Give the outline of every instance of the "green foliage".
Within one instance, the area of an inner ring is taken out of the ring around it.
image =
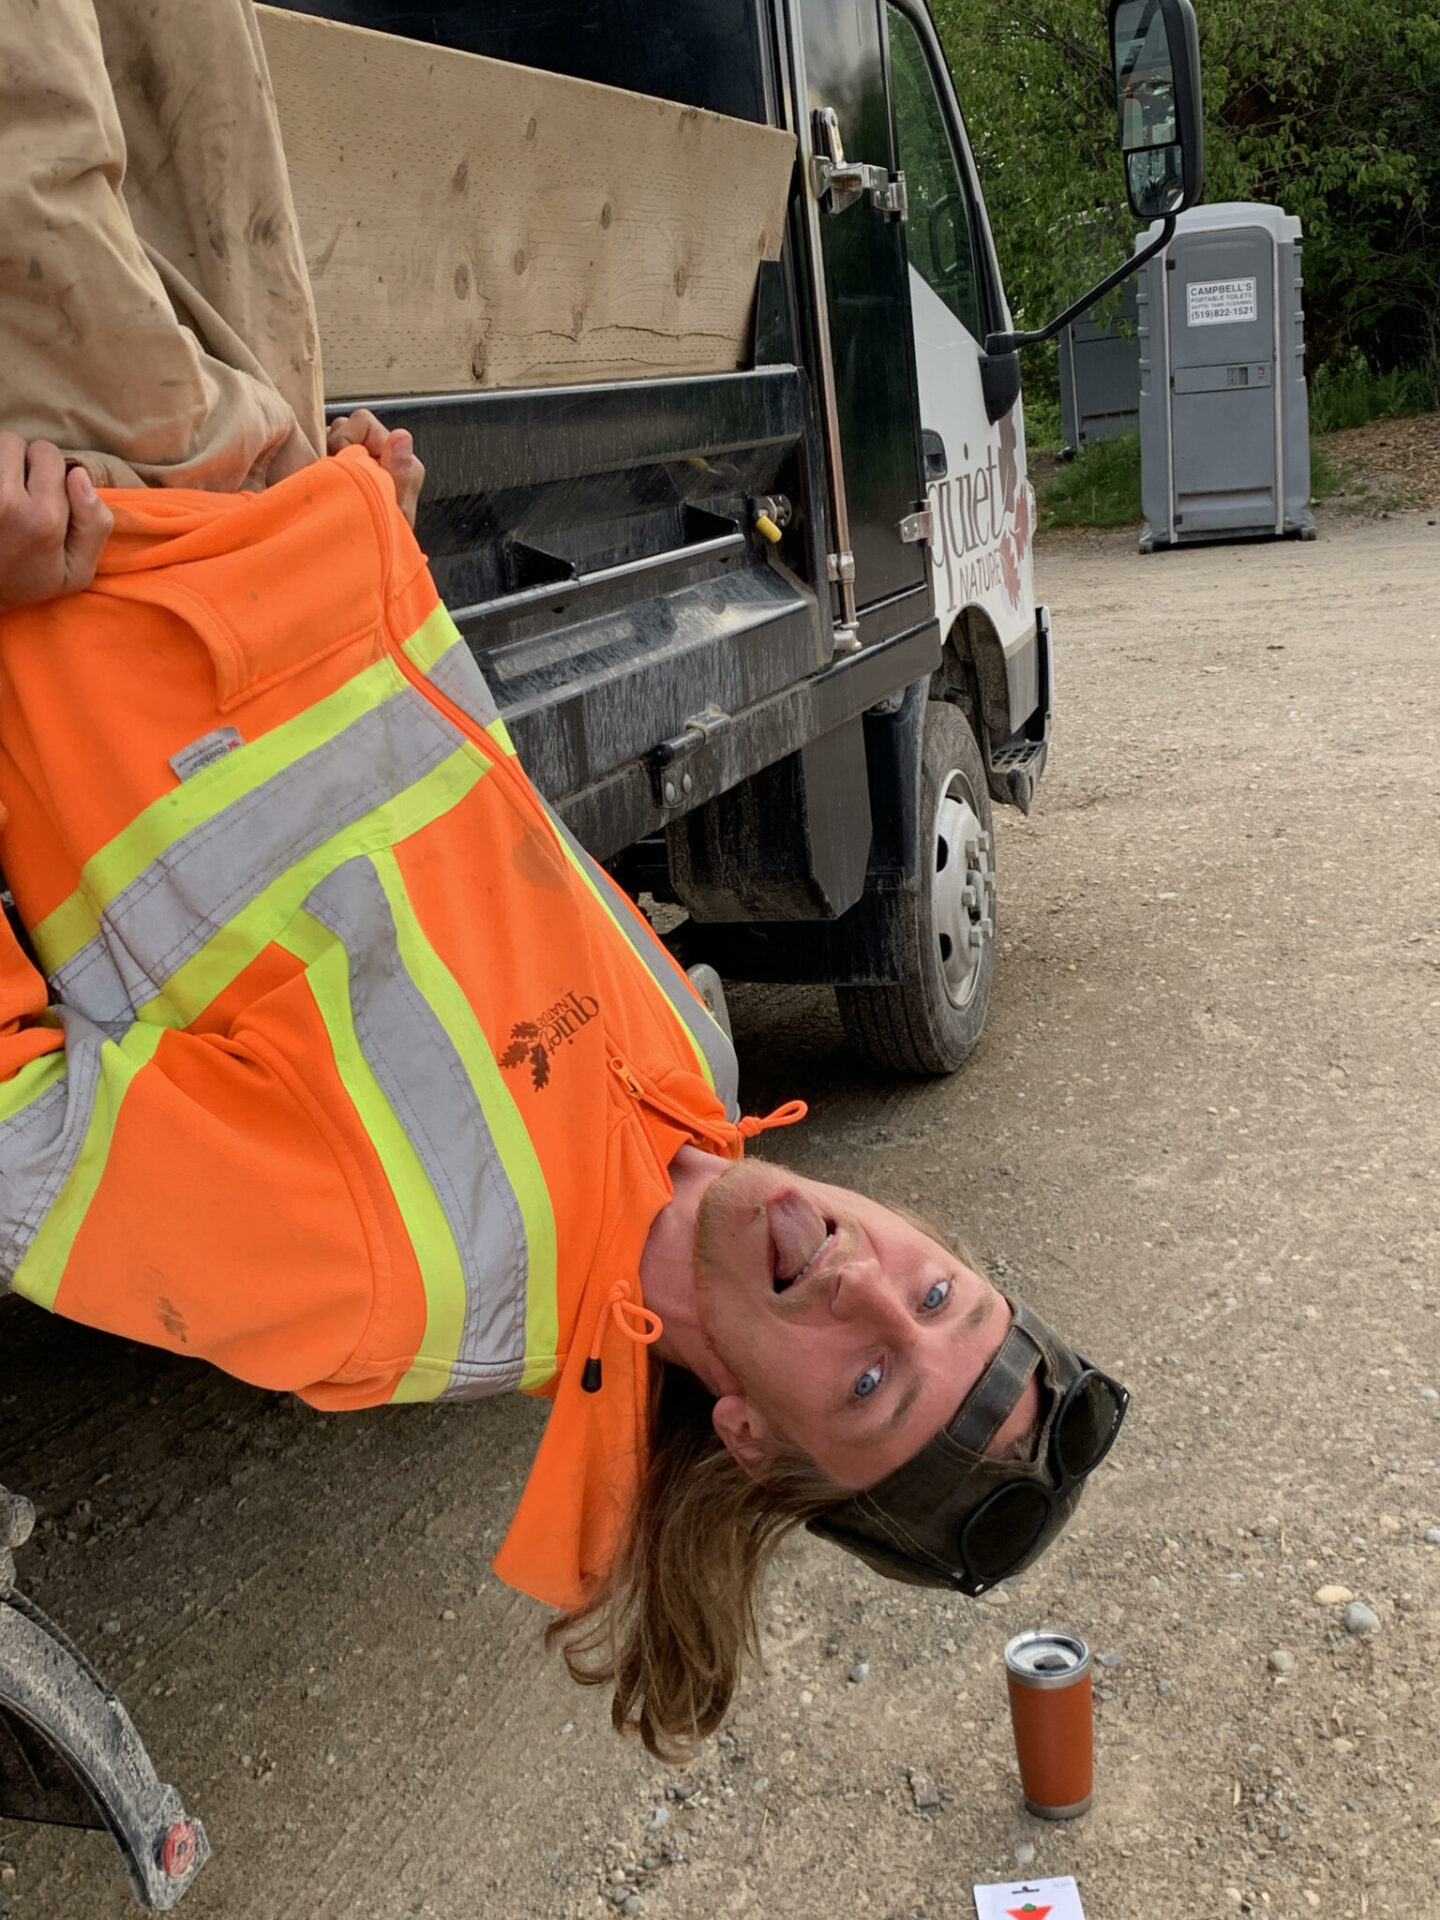
[[[1362,497],[1370,491],[1368,485],[1353,470],[1334,461],[1312,441],[1311,450],[1311,501],[1321,501],[1339,494],[1350,492]]]
[[[1070,527],[1113,528],[1140,524],[1142,516],[1140,436],[1131,434],[1090,445],[1069,461],[1058,464],[1048,473],[1035,472],[1039,528]],[[1336,462],[1312,441],[1311,456],[1311,498],[1317,502],[1341,494],[1360,504],[1372,504],[1373,487],[1352,469]],[[1365,418],[1388,417],[1371,413]]]
[[[1309,413],[1311,434],[1323,434],[1337,429],[1357,427],[1372,420],[1397,417],[1429,410],[1435,403],[1429,380],[1419,368],[1393,368],[1377,373],[1358,350],[1352,349],[1350,353],[1318,369],[1309,382]]]
[[[1027,350],[1027,359],[1022,363],[1026,376],[1023,397],[1026,446],[1029,451],[1059,451],[1064,444],[1064,429],[1057,388],[1055,392],[1036,388],[1031,381],[1033,350]]]
[[[1440,404],[1440,12],[1418,0],[1197,0],[1204,75],[1207,201],[1255,200],[1279,204],[1304,221],[1307,330],[1311,364],[1321,364],[1357,345],[1376,368],[1422,365]],[[1103,0],[931,0],[967,118],[1017,323],[1037,325],[1128,252],[1137,229],[1124,200]],[[1046,388],[1054,374],[1038,368],[1036,384]]]
[[[1137,433],[1095,443],[1080,451],[1073,460],[1058,465],[1038,490],[1038,523],[1041,529],[1060,526],[1117,527],[1138,523],[1142,519],[1140,441]]]

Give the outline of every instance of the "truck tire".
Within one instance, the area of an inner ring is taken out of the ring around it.
[[[977,1044],[986,1016],[995,952],[995,878],[991,803],[979,746],[962,710],[944,701],[929,702],[922,745],[919,885],[901,896],[897,930],[902,972],[900,984],[876,987],[836,987],[839,1010],[849,1040],[863,1056],[884,1069],[918,1075],[940,1075],[955,1072]]]

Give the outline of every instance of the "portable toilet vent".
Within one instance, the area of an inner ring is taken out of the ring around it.
[[[1115,315],[1103,325],[1088,313],[1060,332],[1058,357],[1062,424],[1066,447],[1074,453],[1095,442],[1136,431],[1139,423],[1139,353],[1135,280],[1124,281]]]
[[[1147,521],[1139,550],[1200,541],[1290,535],[1314,538],[1310,498],[1308,408],[1304,363],[1300,219],[1264,203],[1227,203],[1183,212],[1170,245],[1140,270],[1138,293],[1142,505]]]

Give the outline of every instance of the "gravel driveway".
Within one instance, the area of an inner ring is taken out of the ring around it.
[[[194,1920],[501,1920],[644,1913],[658,1920],[968,1917],[972,1880],[1074,1872],[1091,1920],[1257,1915],[1414,1920],[1440,1911],[1440,1544],[1440,1212],[1440,532],[1423,512],[1367,522],[1324,519],[1318,543],[1222,547],[1139,558],[1132,535],[1051,536],[1037,559],[1060,645],[1056,750],[1033,817],[1000,823],[1002,953],[985,1041],[953,1082],[914,1086],[856,1076],[826,995],[749,991],[736,1000],[751,1106],[802,1093],[814,1119],[784,1143],[797,1165],[937,1209],[1016,1288],[1134,1388],[1131,1424],[1065,1542],[1035,1571],[978,1605],[886,1586],[810,1541],[790,1552],[768,1598],[764,1661],[726,1732],[678,1775],[613,1740],[600,1698],[576,1691],[537,1647],[540,1611],[497,1586],[485,1568],[536,1435],[535,1409],[517,1404],[322,1418],[175,1361],[128,1350],[5,1302],[5,1480],[38,1496],[47,1526],[21,1558],[28,1581],[121,1687],[162,1766],[208,1823],[218,1854],[183,1909]],[[1082,1822],[1054,1829],[1022,1812],[1011,1760],[999,1653],[1008,1634],[1040,1622],[1083,1631],[1101,1657],[1096,1806]],[[1,1828],[0,1900],[17,1920],[115,1920],[133,1909],[103,1840]],[[1378,1625],[1346,1627],[1352,1597]]]

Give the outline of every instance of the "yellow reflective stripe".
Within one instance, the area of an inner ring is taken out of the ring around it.
[[[415,632],[403,644],[403,651],[416,667],[427,675],[436,663],[458,642],[463,644],[462,637],[445,607],[439,604]]]
[[[309,988],[323,1020],[343,1086],[380,1161],[419,1266],[426,1302],[426,1322],[422,1351],[433,1362],[428,1369],[412,1366],[392,1397],[397,1402],[438,1398],[448,1384],[466,1318],[466,1291],[462,1265],[439,1200],[407,1134],[364,1056],[355,1033],[349,987],[349,960],[342,940],[304,911],[293,920],[278,943],[306,964]]]
[[[553,1207],[538,1156],[513,1098],[505,1084],[485,1032],[458,983],[426,937],[409,899],[397,860],[388,849],[371,856],[393,914],[401,956],[408,974],[444,1029],[465,1068],[524,1223],[527,1253],[525,1365],[520,1384],[525,1391],[543,1384],[553,1375],[558,1346],[557,1257]],[[395,1397],[404,1398],[409,1375]]]
[[[118,1041],[106,1041],[102,1047],[100,1077],[86,1134],[76,1162],[13,1277],[12,1289],[43,1308],[52,1309],[75,1239],[102,1180],[121,1107],[133,1081],[153,1057],[163,1037],[163,1029],[137,1023]]]
[[[466,643],[444,605],[437,607],[403,645],[403,651],[416,667],[428,676],[452,650],[455,646],[466,647]],[[516,749],[503,720],[498,718],[484,727],[484,731],[507,758],[515,757]]]
[[[409,684],[395,662],[387,657],[373,664],[329,696],[192,777],[151,804],[84,864],[78,888],[32,930],[32,939],[45,970],[52,974],[99,932],[99,912],[178,840],[269,780],[285,766],[318,747]]]
[[[615,909],[583,861],[571,846],[566,836],[551,825],[553,837],[574,870],[581,878],[593,897],[602,908],[623,938],[633,943],[645,937],[644,927],[636,927],[633,933],[623,925]],[[667,991],[657,983],[660,997],[690,1047],[700,1073],[711,1090],[715,1091],[714,1072],[702,1046],[681,1015]],[[637,954],[637,959],[642,966],[645,962]]]
[[[62,1048],[53,1052],[35,1057],[0,1085],[0,1125],[12,1119],[48,1091],[67,1071],[66,1054]]]
[[[138,1010],[141,1017],[167,1027],[185,1028],[281,933],[308,895],[336,865],[415,834],[462,801],[488,771],[491,764],[475,744],[465,741],[436,768],[402,793],[342,830],[276,879],[218,931],[209,942],[171,975],[163,991]]]

